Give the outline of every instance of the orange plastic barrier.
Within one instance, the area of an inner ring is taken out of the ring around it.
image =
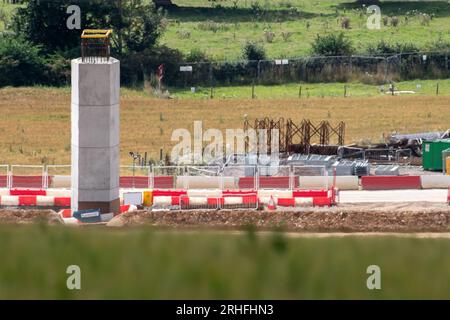
[[[294,198],[299,197],[327,197],[328,193],[327,192],[329,191],[325,190],[294,190],[293,192],[293,196]]]
[[[12,178],[12,188],[40,188],[44,187],[43,182],[44,180],[42,175],[34,176],[27,176],[13,175]],[[47,185],[51,185],[51,177],[47,177]]]
[[[174,187],[174,177],[172,176],[155,176],[154,179],[154,188],[170,189]]]
[[[33,195],[37,196],[38,195],[45,196],[46,194],[46,190],[40,189],[11,189],[10,191],[10,195],[20,196],[23,195]]]
[[[361,183],[363,190],[381,190],[404,189],[421,189],[421,181],[420,176],[361,176]]]
[[[149,186],[149,177],[143,176],[134,176],[136,177],[130,176],[121,176],[119,179],[119,184],[121,188],[148,188]]]

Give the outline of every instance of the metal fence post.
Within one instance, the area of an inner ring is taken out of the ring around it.
[[[257,67],[257,83],[260,84],[260,66],[261,60],[258,60]]]
[[[293,190],[295,185],[294,180],[295,180],[293,171],[292,166],[289,166],[289,190]]]
[[[154,166],[150,165],[152,166],[149,166],[148,171],[148,185],[149,189],[153,189],[153,185],[154,185],[152,177],[152,170],[153,172],[152,167]]]
[[[255,178],[256,176],[255,182],[256,180],[255,186],[255,190],[258,191],[259,189],[259,166],[257,165],[255,165]]]
[[[445,55],[446,69],[446,77],[448,77],[450,75],[449,72],[448,55],[448,52],[447,51]]]
[[[12,173],[10,168],[8,165],[7,172],[7,188],[10,189],[12,188]]]
[[[47,189],[48,187],[48,171],[47,164],[43,169],[43,181],[42,186],[43,184],[43,189]]]

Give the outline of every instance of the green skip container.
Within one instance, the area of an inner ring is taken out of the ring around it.
[[[423,166],[424,170],[435,171],[443,171],[443,154],[442,156],[443,151],[450,148],[450,139],[440,139],[433,141],[423,141],[422,147],[423,159]]]

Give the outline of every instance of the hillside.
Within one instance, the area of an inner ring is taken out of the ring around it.
[[[307,0],[239,1],[177,0],[173,2],[178,5],[179,9],[170,9],[168,14],[169,22],[161,43],[188,53],[197,48],[216,60],[234,60],[240,58],[242,45],[247,41],[263,42],[269,58],[309,55],[312,40],[319,34],[343,31],[353,42],[357,50],[363,52],[370,45],[383,40],[390,42],[413,43],[423,49],[432,48],[435,41],[450,43],[450,4],[446,1],[417,1],[409,3],[392,1],[382,1],[380,6],[382,15],[381,30],[369,30],[366,25],[368,16],[366,8],[348,0],[329,1]],[[266,30],[274,32],[275,36],[271,44],[264,39]],[[350,18],[350,29],[342,29],[341,22],[344,17]],[[391,25],[390,17],[399,17],[399,25],[395,27]],[[423,14],[427,14],[433,18],[425,22]],[[388,26],[383,26],[383,18],[388,20]],[[286,41],[282,33],[290,35]]]
[[[330,33],[342,31],[351,39],[357,51],[361,53],[366,51],[368,46],[373,45],[382,40],[389,42],[411,43],[424,50],[435,49],[438,42],[450,45],[450,4],[446,1],[413,1],[408,3],[403,1],[381,1],[380,5],[382,17],[381,30],[370,30],[366,27],[368,15],[365,7],[349,0],[269,0],[233,0],[212,1],[204,0],[173,0],[177,7],[168,9],[168,18],[166,22],[166,30],[160,43],[188,54],[193,50],[203,51],[210,58],[216,60],[236,60],[241,58],[241,47],[248,41],[263,43],[269,58],[296,57],[310,54],[311,43],[318,34]],[[0,3],[0,11],[6,16],[10,17],[18,6],[9,4]],[[350,24],[349,29],[342,29],[341,24],[343,17],[349,18]],[[274,33],[273,42],[267,42],[265,34],[266,30]],[[399,18],[398,27],[392,26],[391,18],[395,16]],[[0,13],[0,31],[4,27]],[[383,20],[388,20],[385,27]]]

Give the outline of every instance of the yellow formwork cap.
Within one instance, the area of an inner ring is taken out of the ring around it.
[[[112,29],[84,29],[82,33],[81,38],[84,39],[106,38],[108,38],[112,33]]]

